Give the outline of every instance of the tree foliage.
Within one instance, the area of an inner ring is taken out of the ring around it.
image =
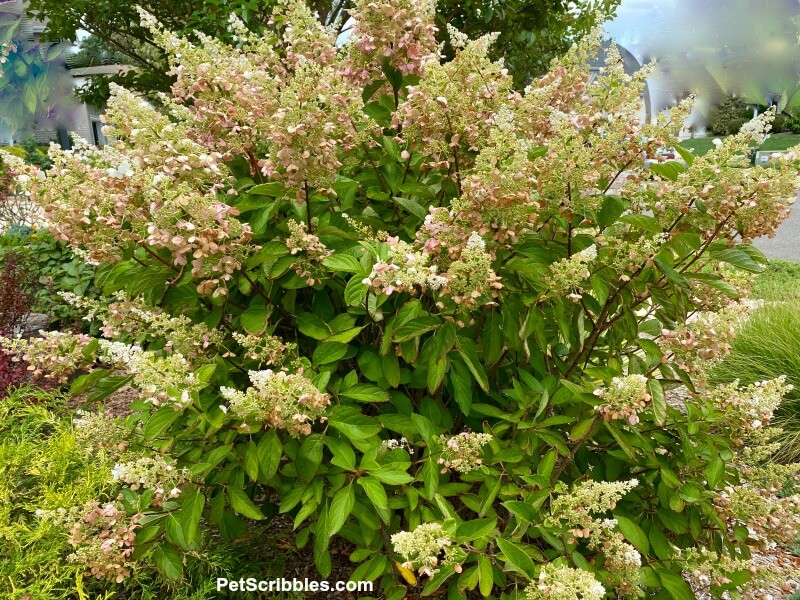
[[[14,138],[31,130],[33,124],[45,120],[59,120],[64,118],[73,104],[71,79],[68,74],[64,59],[65,45],[58,43],[40,43],[24,39],[20,34],[21,21],[18,15],[0,13],[0,110],[0,126]]]
[[[30,0],[30,10],[47,22],[46,34],[51,39],[74,39],[78,30],[88,31],[107,46],[107,51],[122,53],[138,70],[114,77],[113,81],[126,87],[148,93],[156,91],[167,92],[172,79],[166,75],[167,59],[148,30],[140,26],[137,7],[144,8],[168,28],[180,35],[194,36],[198,32],[231,41],[227,26],[230,13],[239,16],[253,32],[262,32],[269,27],[269,18],[276,1],[236,0],[151,0],[133,3],[126,0],[77,0],[66,3],[60,0]],[[571,44],[589,31],[602,18],[612,15],[620,0],[584,0],[576,3],[563,0],[517,0],[499,3],[485,0],[441,0],[437,8],[438,39],[447,42],[446,26],[449,22],[473,37],[496,31],[501,32],[493,57],[504,57],[517,85],[522,86],[533,76],[543,73],[553,58],[562,54]],[[322,22],[329,25],[338,23],[337,30],[344,30],[353,0],[309,0],[309,6],[318,13]],[[108,95],[108,82],[100,81],[91,84],[83,94],[96,103]],[[447,51],[451,57],[453,50],[448,45]]]

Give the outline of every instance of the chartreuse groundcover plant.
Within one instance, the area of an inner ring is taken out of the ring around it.
[[[358,1],[351,38],[343,48],[298,0],[277,7],[273,37],[252,36],[233,18],[234,47],[203,37],[199,44],[173,36],[146,14],[142,17],[171,55],[177,81],[164,113],[117,87],[107,114],[108,147],[52,151],[53,169],[26,177],[27,190],[46,213],[52,232],[97,266],[106,301],[66,295],[101,331],[100,339],[53,334],[26,342],[3,342],[57,380],[83,370],[71,389],[100,397],[128,383],[140,392],[124,422],[99,412],[77,424],[94,439],[85,448],[111,458],[120,501],[48,516],[69,528],[75,556],[97,577],[118,581],[153,563],[169,578],[181,578],[185,556],[199,553],[217,533],[230,540],[247,535],[249,523],[279,511],[293,517],[298,547],[310,546],[321,576],[331,573],[331,541],[349,546],[354,579],[377,580],[386,598],[399,599],[415,586],[458,599],[469,589],[498,598],[695,597],[689,582],[719,598],[772,575],[751,561],[753,551],[796,540],[800,526],[800,498],[779,491],[799,467],[769,465],[775,433],[769,422],[788,386],[783,380],[712,387],[704,373],[728,348],[750,277],[765,261],[748,240],[774,232],[795,195],[798,163],[791,151],[773,168],[749,167],[747,149],[764,140],[772,113],[763,114],[706,156],[644,168],[644,155],[675,144],[692,101],[683,102],[648,126],[635,119],[645,73],[629,77],[612,49],[603,73],[591,84],[586,61],[597,49],[599,34],[575,48],[519,93],[501,64],[487,58],[494,36],[473,40],[452,29],[453,60],[439,60],[430,3],[416,0]],[[684,403],[667,403],[665,391],[682,384],[692,392]],[[619,177],[627,177],[617,196],[607,192]]]

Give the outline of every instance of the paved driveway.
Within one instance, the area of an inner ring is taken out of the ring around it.
[[[800,200],[794,205],[789,217],[782,222],[775,237],[770,239],[766,237],[760,238],[754,241],[754,245],[766,255],[769,259],[778,259],[796,262],[800,262]]]

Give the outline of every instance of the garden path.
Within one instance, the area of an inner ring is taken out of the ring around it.
[[[774,238],[761,237],[754,241],[754,245],[766,255],[769,259],[777,259],[795,262],[800,262],[800,200],[794,204],[791,214],[780,226]]]

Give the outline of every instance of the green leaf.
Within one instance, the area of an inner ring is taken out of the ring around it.
[[[711,258],[722,261],[749,272],[758,273],[763,272],[763,267],[758,263],[745,251],[740,248],[725,248],[710,252]]]
[[[627,517],[620,515],[615,515],[620,530],[625,538],[629,541],[646,557],[649,553],[649,542],[647,536],[642,528],[632,520]]]
[[[317,340],[324,340],[332,333],[321,319],[315,315],[305,312],[301,312],[296,315],[295,319],[298,329],[302,334]]]
[[[400,485],[409,483],[415,479],[407,472],[396,469],[382,468],[370,472],[370,474],[383,483],[391,485]]]
[[[205,503],[205,498],[200,490],[194,490],[186,494],[182,494],[182,504],[180,512],[180,519],[182,528],[188,545],[191,546],[198,540],[199,534],[199,525],[202,515]]]
[[[478,560],[479,590],[482,596],[486,598],[490,596],[494,584],[493,577],[493,570],[491,560],[485,556],[479,556]]]
[[[364,328],[362,325],[358,327],[351,327],[333,334],[328,337],[326,341],[332,342],[336,342],[347,343],[354,339]]]
[[[598,215],[597,220],[598,227],[602,230],[615,223],[625,210],[627,206],[625,201],[617,195],[606,195]]]
[[[349,441],[331,436],[326,436],[325,442],[333,455],[332,464],[340,467],[348,471],[356,471],[356,460],[355,453]]]
[[[657,256],[654,261],[663,274],[670,280],[680,285],[687,285],[688,283],[686,279],[664,260]]]
[[[350,577],[350,581],[373,581],[385,573],[389,565],[388,558],[382,554],[374,554],[371,558],[360,565],[354,570]]]
[[[172,543],[177,545],[183,549],[187,549],[187,544],[180,521],[172,514],[168,514],[165,520],[165,527],[166,539]]]
[[[298,475],[305,481],[311,481],[318,469],[322,461],[323,451],[323,445],[322,436],[318,434],[314,434],[305,438],[297,454],[296,461],[296,467]]]
[[[666,424],[667,412],[667,406],[663,389],[660,382],[654,379],[650,379],[648,382],[648,388],[652,401],[652,408],[654,415],[654,419],[656,424],[662,427]]]
[[[529,555],[520,547],[514,543],[499,536],[495,541],[505,557],[507,562],[518,572],[526,576],[528,580],[533,581],[535,577],[535,569],[533,561]]]
[[[428,390],[431,394],[435,394],[442,382],[448,369],[448,359],[445,357],[432,360],[428,370],[427,381]]]
[[[258,446],[258,458],[261,471],[267,481],[274,476],[278,470],[283,451],[282,443],[275,430],[269,430],[262,438]]]
[[[462,336],[458,336],[457,339],[458,352],[479,385],[487,394],[489,390],[488,380],[487,376],[480,362],[473,341]]]
[[[677,181],[679,174],[686,171],[686,167],[681,163],[677,161],[669,161],[664,163],[650,163],[650,169],[651,171],[671,181]]]
[[[335,362],[341,359],[347,352],[348,348],[348,344],[335,341],[327,341],[315,349],[312,359],[313,364],[318,366]]]
[[[361,402],[373,402],[378,403],[389,401],[389,393],[376,385],[371,384],[359,383],[341,392],[340,396]]]
[[[641,229],[654,234],[658,234],[662,232],[662,228],[658,221],[649,215],[639,214],[629,214],[621,217],[619,221],[630,225],[638,229]]]
[[[247,445],[244,457],[243,466],[245,472],[251,480],[258,481],[259,467],[258,448],[254,441],[251,440]]]
[[[156,547],[153,553],[153,560],[158,570],[166,579],[175,581],[181,578],[183,574],[183,567],[180,554],[173,548],[167,545],[161,545]]]
[[[281,182],[267,182],[269,183],[260,184],[252,187],[247,190],[247,193],[255,195],[263,195],[277,198],[283,196],[287,188]]]
[[[391,121],[391,112],[379,102],[368,102],[363,108],[363,112],[373,119],[378,124],[382,126],[389,126]]]
[[[365,302],[369,288],[363,281],[365,277],[363,275],[356,275],[349,280],[345,288],[344,295],[345,301],[348,306],[354,307],[362,305]]]
[[[377,434],[382,428],[379,422],[375,419],[362,414],[361,411],[351,406],[338,405],[332,408],[329,416],[328,421],[331,426],[345,434],[348,438],[359,440],[366,439]]]
[[[164,406],[150,416],[144,428],[144,438],[151,440],[158,437],[169,428],[170,425],[175,422],[182,413],[176,410],[171,406]]]
[[[466,365],[460,360],[453,360],[452,365],[451,374],[449,379],[453,389],[453,395],[458,406],[464,415],[469,415],[472,407],[473,400],[472,391],[473,389],[472,378]]]
[[[675,150],[687,164],[689,167],[693,164],[695,157],[692,151],[677,144],[674,148]]]
[[[243,490],[230,486],[227,491],[231,507],[238,513],[248,518],[255,520],[261,520],[265,518],[263,514],[250,499]]]
[[[384,377],[391,387],[395,388],[399,386],[400,382],[401,374],[399,362],[397,356],[393,354],[388,354],[380,358],[381,360],[380,366]]]
[[[356,258],[350,255],[344,254],[334,254],[323,259],[322,265],[335,272],[356,273],[362,272],[362,267]]]
[[[653,566],[659,577],[662,584],[669,594],[675,600],[695,600],[696,597],[691,588],[679,573],[669,571],[662,567],[658,566]]]
[[[705,470],[705,474],[709,489],[715,489],[722,480],[725,472],[725,462],[717,454],[708,464]]]
[[[497,518],[484,518],[469,521],[459,524],[456,531],[456,537],[459,542],[470,542],[474,540],[488,536],[495,530]]]
[[[351,512],[355,503],[355,497],[354,490],[352,485],[348,485],[337,492],[332,501],[330,507],[327,524],[328,526],[327,530],[329,537],[337,533],[345,523]]]
[[[412,320],[396,329],[393,336],[393,340],[397,343],[401,343],[420,336],[441,326],[442,322],[439,317],[423,316]]]
[[[401,197],[395,197],[394,199],[397,204],[401,206],[407,211],[420,219],[425,219],[428,213],[428,209],[412,199]]]
[[[387,495],[380,481],[373,477],[363,477],[358,479],[358,483],[364,490],[367,496],[375,507],[380,510],[388,510],[389,507]]]
[[[252,306],[241,314],[240,321],[243,328],[250,334],[262,334],[266,328],[268,317],[272,311],[266,306]]]

